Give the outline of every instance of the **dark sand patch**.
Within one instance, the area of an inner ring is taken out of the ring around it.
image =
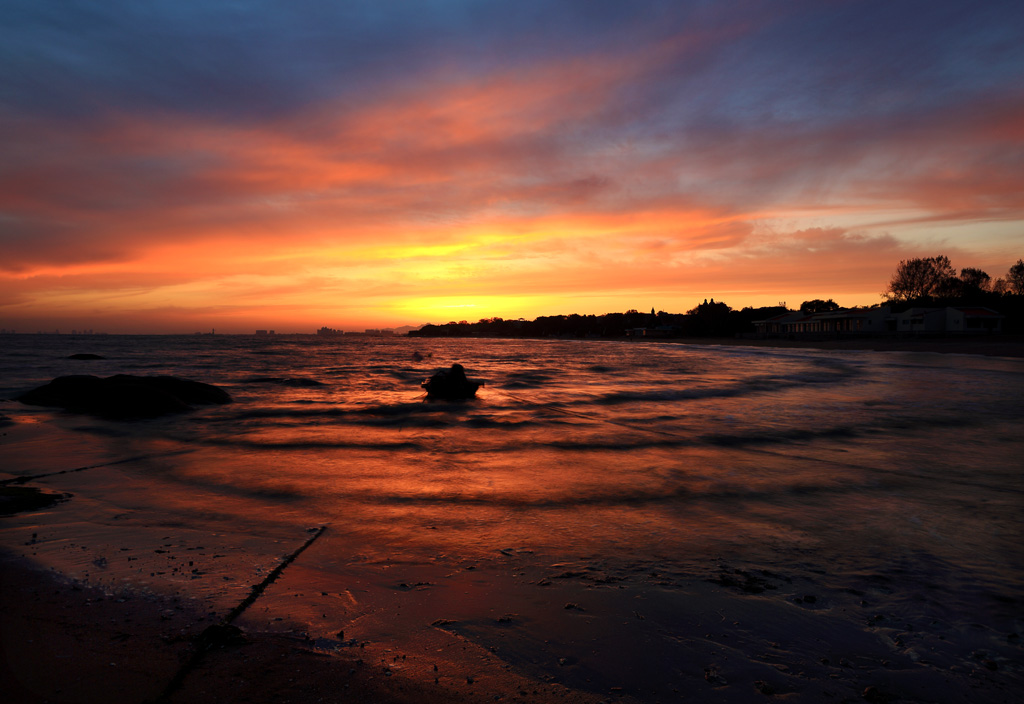
[[[35,487],[13,486],[0,486],[0,516],[14,514],[19,512],[40,510],[69,499],[72,495],[61,492],[46,492]]]
[[[0,678],[4,683],[3,701],[14,703],[53,702],[138,702],[155,697],[177,669],[181,654],[187,650],[192,620],[181,601],[128,593],[116,594],[66,581],[51,573],[36,569],[29,561],[6,554],[0,557],[0,592],[3,596],[0,612]]]
[[[492,700],[531,702],[557,701],[580,704],[597,700],[549,683],[535,683],[507,671],[499,660],[463,640],[442,634],[443,643],[431,642],[430,658],[408,656],[406,644],[382,644],[339,639],[313,639],[303,632],[245,630],[242,636],[211,644],[200,637],[215,621],[195,602],[178,597],[108,591],[65,580],[33,566],[29,561],[4,553],[0,559],[0,681],[4,682],[3,700],[10,704],[57,702],[124,704],[152,701],[189,703],[200,701],[262,702],[273,701],[311,702],[324,701],[423,703]],[[172,693],[167,688],[198,648],[204,648],[203,656]]]

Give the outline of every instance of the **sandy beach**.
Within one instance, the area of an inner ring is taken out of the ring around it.
[[[377,637],[348,639],[266,628],[266,616],[288,622],[287,596],[306,596],[317,589],[298,566],[275,585],[258,619],[242,618],[240,636],[209,644],[201,637],[218,618],[190,599],[97,589],[51,575],[8,553],[0,564],[4,599],[0,617],[6,702],[270,702],[453,702],[748,701],[1013,702],[1021,684],[1019,664],[978,649],[986,639],[979,629],[976,642],[960,644],[957,660],[942,663],[948,674],[938,678],[914,666],[946,635],[942,627],[920,632],[886,612],[883,605],[865,595],[827,595],[806,582],[768,573],[731,572],[715,581],[676,583],[667,575],[622,595],[583,576],[549,575],[550,586],[516,589],[495,573],[472,581],[505,590],[500,599],[516,611],[496,617],[451,609],[461,620],[428,621],[435,613],[428,600],[408,599],[393,614],[382,616]],[[531,660],[558,638],[558,669]],[[670,629],[675,647],[667,653],[649,632]],[[318,593],[300,607],[331,609],[329,596]],[[617,681],[602,694],[588,691],[593,680]],[[679,590],[685,592],[685,611],[669,595]],[[542,624],[538,635],[522,631],[523,623]],[[1018,644],[1017,634],[1005,634],[1009,645]],[[448,590],[469,587],[469,583],[444,585]],[[624,598],[634,608],[630,614],[622,608]],[[412,569],[410,578],[431,576]],[[425,592],[434,584],[414,587]]]
[[[1006,653],[992,652],[989,634],[977,624],[969,641],[936,618],[929,624],[904,624],[884,597],[884,584],[863,593],[831,593],[805,576],[733,569],[719,564],[703,579],[654,573],[637,580],[583,568],[510,576],[493,565],[455,575],[437,575],[421,566],[402,568],[396,578],[421,580],[405,588],[352,583],[353,591],[381,605],[367,624],[349,624],[335,594],[319,591],[315,567],[295,563],[238,622],[240,630],[218,639],[208,634],[223,614],[207,612],[207,604],[186,597],[97,589],[41,570],[25,556],[5,552],[1,565],[3,605],[0,615],[6,702],[320,702],[460,702],[464,701],[557,702],[659,701],[1013,702],[1022,682],[1019,665],[1008,657],[1020,647],[1017,633],[1006,633]],[[443,601],[475,590],[501,590],[495,600],[514,610],[501,615]],[[308,610],[322,610],[326,633],[344,623],[350,630],[333,636],[308,632]],[[940,677],[917,663],[939,657]],[[550,650],[560,654],[556,663],[542,661]],[[943,643],[948,637],[960,640],[953,650]],[[671,633],[671,648],[665,649],[664,633]],[[430,620],[440,612],[454,618]]]

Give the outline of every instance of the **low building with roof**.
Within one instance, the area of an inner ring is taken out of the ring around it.
[[[941,334],[996,334],[1002,332],[1002,322],[1005,317],[992,309],[974,306],[954,306],[941,308],[929,308],[919,307],[911,308],[896,315],[896,328],[898,333],[903,334],[930,335]]]
[[[895,331],[892,321],[891,309],[887,306],[878,308],[862,308],[844,309],[814,313],[795,312],[783,313],[761,321],[753,321],[757,334],[766,337],[821,337],[866,336],[880,335]]]

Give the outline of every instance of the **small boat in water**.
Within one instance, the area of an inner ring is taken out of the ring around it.
[[[427,391],[427,399],[441,399],[452,400],[473,398],[482,383],[470,380],[466,376],[465,371],[462,365],[457,363],[452,365],[450,369],[438,371],[420,385]]]

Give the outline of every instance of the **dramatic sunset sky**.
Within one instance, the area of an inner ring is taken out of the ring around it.
[[[846,306],[877,303],[899,259],[945,253],[956,267],[976,266],[1001,277],[1024,251],[1024,1],[597,1],[203,0],[0,1],[0,327],[26,331],[81,328],[118,332],[252,331],[311,332],[322,325],[345,329],[634,309],[683,312],[710,296],[737,308],[829,297]]]

